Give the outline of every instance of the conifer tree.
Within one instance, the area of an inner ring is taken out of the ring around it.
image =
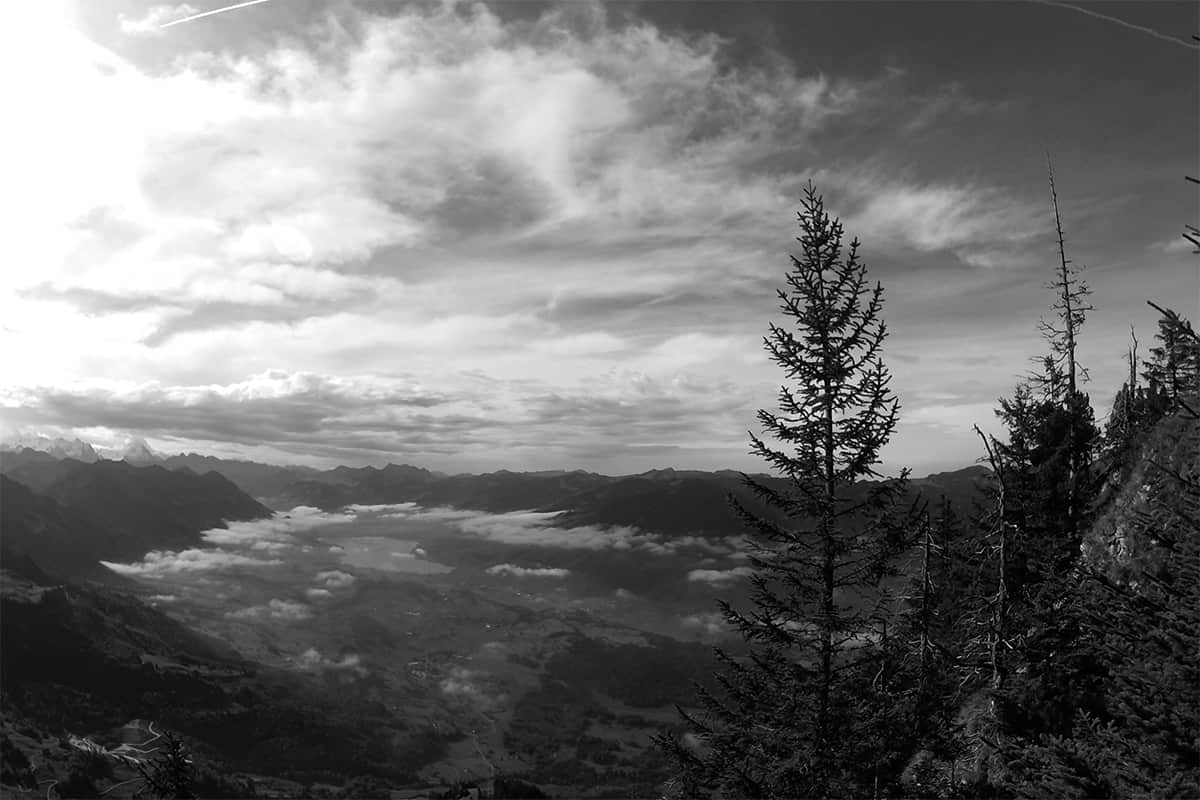
[[[1144,462],[1133,509],[1113,508],[1130,545],[1115,563],[1090,565],[1073,589],[1083,614],[1091,658],[1105,665],[1102,703],[1080,711],[1069,728],[1030,742],[1014,760],[1016,779],[1010,787],[1019,797],[1190,797],[1200,795],[1200,669],[1197,653],[1200,632],[1200,416],[1185,403],[1177,412],[1161,419],[1139,452]]]
[[[1151,306],[1161,314],[1155,339],[1161,343],[1150,350],[1151,359],[1145,362],[1145,377],[1150,383],[1163,389],[1172,405],[1177,404],[1181,396],[1200,391],[1200,348],[1197,344],[1197,337],[1190,322],[1171,310],[1150,302]]]
[[[907,533],[900,500],[908,471],[897,480],[855,485],[874,476],[880,452],[896,427],[899,409],[881,353],[887,330],[882,318],[883,288],[870,285],[856,238],[845,248],[843,225],[826,213],[822,198],[808,185],[798,214],[800,251],[777,298],[789,326],[771,324],[763,345],[789,381],[778,392],[778,409],[757,414],[766,435],[750,434],[751,450],[788,481],[783,491],[744,475],[745,483],[774,514],[769,517],[732,500],[751,533],[751,610],[745,613],[720,603],[726,622],[746,640],[748,656],[740,658],[718,649],[723,666],[715,693],[699,689],[701,713],[680,712],[690,733],[688,741],[659,737],[680,770],[680,790],[689,796],[796,797],[868,796],[896,782],[906,757],[887,736],[892,661],[888,658],[886,622],[893,603],[881,586]]]
[[[1091,307],[1087,300],[1090,291],[1067,255],[1052,167],[1049,179],[1059,259],[1052,280],[1054,320],[1040,324],[1050,352],[1040,360],[1042,370],[1018,385],[1012,397],[1002,398],[997,413],[1008,433],[1004,440],[984,440],[999,484],[984,584],[991,619],[986,640],[992,669],[988,728],[982,750],[990,769],[997,758],[1001,769],[980,778],[994,785],[1010,780],[1012,760],[1033,743],[1070,729],[1079,708],[1096,702],[1098,674],[1089,664],[1078,608],[1072,604],[1071,587],[1080,564],[1082,544],[1095,491],[1092,462],[1099,436],[1090,402],[1080,387],[1087,375],[1076,358],[1080,330]]]

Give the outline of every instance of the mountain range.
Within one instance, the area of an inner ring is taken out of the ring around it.
[[[757,506],[740,472],[660,469],[634,475],[610,476],[582,471],[516,472],[505,470],[481,474],[447,474],[409,465],[389,464],[381,468],[341,466],[326,470],[216,458],[193,453],[153,458],[141,480],[155,483],[155,494],[183,490],[194,502],[177,495],[165,502],[187,522],[200,518],[208,508],[209,528],[221,524],[221,519],[250,519],[303,505],[332,511],[349,505],[413,503],[427,507],[450,507],[496,513],[533,510],[556,513],[558,526],[631,526],[666,535],[728,536],[742,529],[727,500],[731,495],[752,506]],[[26,448],[0,452],[0,472],[54,498],[87,510],[112,525],[137,525],[138,511],[112,501],[139,467],[127,461],[100,460],[89,465]],[[984,467],[976,466],[910,480],[908,500],[923,497],[934,502],[943,496],[966,513],[989,473]],[[182,525],[168,525],[159,548],[193,545]],[[757,474],[754,479],[779,489],[786,488],[786,480]],[[234,487],[257,501],[234,498]]]

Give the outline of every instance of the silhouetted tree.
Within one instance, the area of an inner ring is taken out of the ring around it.
[[[702,714],[681,713],[690,732],[684,741],[666,735],[659,739],[681,770],[677,789],[690,796],[711,791],[720,795],[809,797],[874,794],[897,779],[910,745],[889,739],[894,663],[888,658],[886,625],[893,603],[880,585],[905,536],[898,498],[907,477],[856,488],[856,482],[875,476],[880,451],[896,427],[899,405],[889,389],[890,375],[880,355],[887,330],[882,318],[883,286],[869,284],[856,239],[844,250],[842,225],[826,213],[822,199],[809,184],[799,213],[800,249],[777,299],[790,327],[772,324],[763,344],[790,383],[779,388],[778,411],[761,410],[757,416],[772,444],[751,433],[751,450],[788,481],[783,491],[744,475],[749,490],[777,514],[767,518],[733,499],[735,509],[751,531],[752,611],[743,613],[722,602],[724,616],[749,645],[749,656],[740,659],[718,650],[723,667],[716,693],[699,689]]]
[[[1046,285],[1056,293],[1051,308],[1056,313],[1053,321],[1041,320],[1040,327],[1050,347],[1050,353],[1044,360],[1044,372],[1034,379],[1046,388],[1046,397],[1061,406],[1065,415],[1066,439],[1063,443],[1067,474],[1063,490],[1066,509],[1064,535],[1071,540],[1077,536],[1089,499],[1088,473],[1094,442],[1093,413],[1087,398],[1080,390],[1080,384],[1087,379],[1087,371],[1079,365],[1076,355],[1080,330],[1086,319],[1086,313],[1094,309],[1088,300],[1091,291],[1081,274],[1081,269],[1067,258],[1064,235],[1052,165],[1047,154],[1048,179],[1054,216],[1059,258],[1053,280]]]

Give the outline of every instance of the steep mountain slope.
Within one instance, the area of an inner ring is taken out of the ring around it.
[[[0,474],[0,532],[3,549],[0,565],[12,569],[23,559],[30,559],[40,570],[70,580],[97,580],[116,585],[124,585],[126,581],[100,564],[102,560],[123,549],[121,537],[110,529],[74,509],[62,505],[50,498],[36,494],[25,486]],[[30,575],[29,568],[20,568],[19,573]]]
[[[173,471],[158,465],[139,467],[127,463],[105,460],[87,464],[69,459],[60,461],[22,452],[19,458],[0,463],[0,471],[40,493],[82,514],[117,535],[106,540],[104,550],[109,559],[139,558],[151,549],[178,549],[198,544],[200,531],[224,525],[226,521],[256,519],[271,516],[271,510],[257,502],[222,475],[212,472],[200,475],[186,468]]]
[[[223,643],[193,631],[133,597],[110,591],[74,586],[44,586],[6,570],[0,573],[0,676],[0,718],[24,719],[50,730],[80,735],[117,726],[136,718],[147,718],[197,739],[208,753],[231,766],[263,773],[305,776],[311,781],[332,778],[339,783],[346,775],[373,774],[405,780],[444,744],[436,733],[411,726],[380,704],[332,693],[296,674],[262,667],[244,660]]]

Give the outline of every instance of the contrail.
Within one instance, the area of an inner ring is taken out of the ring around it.
[[[1128,21],[1092,10],[1087,8],[1053,0],[1032,0],[1040,4],[1068,9],[1099,19],[1115,23],[1129,29],[1145,33],[1159,39],[1173,43],[1195,50],[1200,48],[1184,39],[1172,36],[1152,28],[1135,24]]]
[[[248,1],[196,14],[166,23],[159,27],[166,28],[183,23],[232,10],[267,2],[270,0],[248,0]]]

